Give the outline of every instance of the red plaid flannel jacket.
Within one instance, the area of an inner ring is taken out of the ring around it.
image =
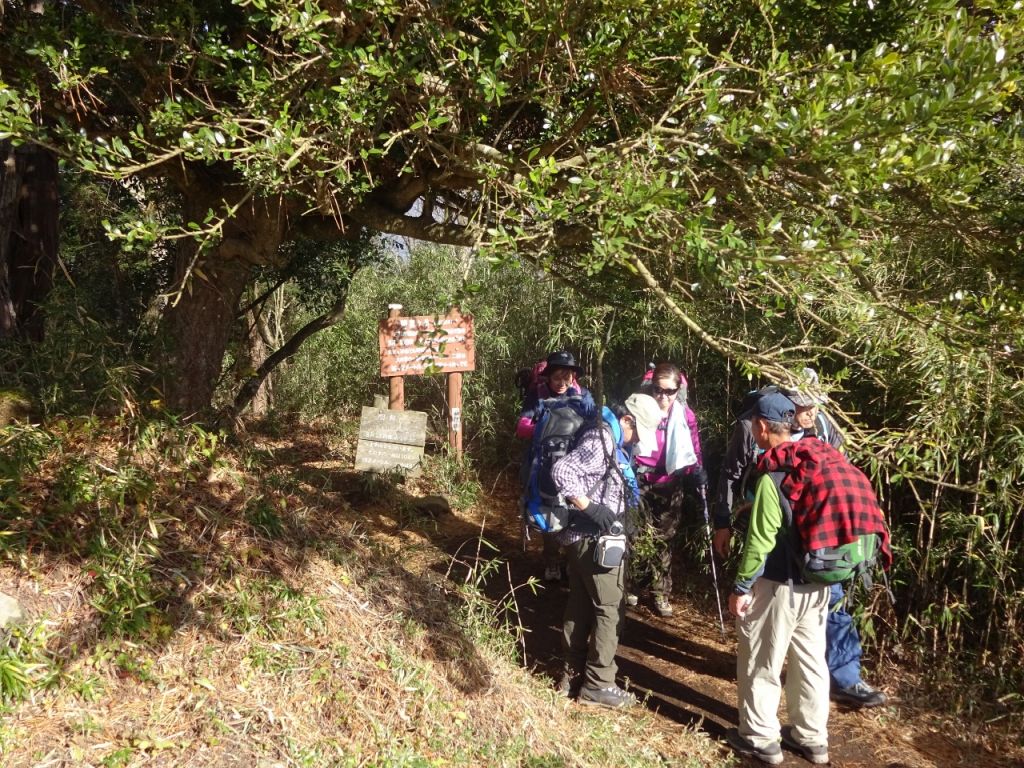
[[[865,534],[878,534],[880,541],[880,562],[887,570],[893,561],[887,526],[869,479],[835,448],[815,438],[784,443],[764,453],[758,463],[759,473],[786,472],[780,487],[791,503],[795,525],[806,550],[839,546]]]

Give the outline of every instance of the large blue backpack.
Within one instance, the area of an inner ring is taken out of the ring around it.
[[[525,466],[524,489],[522,501],[523,515],[528,528],[544,532],[553,532],[561,530],[567,525],[569,512],[565,500],[555,486],[550,473],[555,463],[575,447],[577,436],[593,414],[592,403],[579,396],[564,396],[541,400],[538,405],[539,412]]]
[[[536,424],[526,467],[523,496],[521,503],[524,521],[528,529],[544,532],[557,532],[568,526],[570,509],[551,478],[551,470],[555,463],[575,447],[581,435],[589,429],[601,426],[602,420],[612,432],[616,449],[615,463],[610,462],[605,478],[617,467],[623,474],[629,487],[636,493],[636,480],[628,459],[618,445],[621,439],[618,421],[608,408],[603,408],[600,418],[595,415],[591,399],[577,396],[544,399],[540,403],[541,412]]]
[[[617,416],[606,406],[602,408],[601,417],[610,430],[612,435],[615,448],[615,458],[618,469],[625,484],[625,490],[624,497],[628,507],[635,507],[639,504],[640,494],[638,482],[630,457],[623,449],[621,445],[622,437],[621,428]]]

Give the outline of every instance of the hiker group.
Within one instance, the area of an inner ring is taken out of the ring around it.
[[[635,705],[637,698],[617,685],[615,658],[627,606],[636,606],[645,591],[653,611],[663,619],[672,616],[672,569],[681,523],[690,511],[703,516],[710,565],[722,617],[717,567],[728,558],[734,536],[741,547],[727,603],[736,621],[739,727],[726,735],[735,751],[771,765],[783,762],[782,744],[814,763],[828,763],[827,723],[830,698],[850,707],[883,705],[887,697],[861,679],[859,635],[845,605],[843,582],[859,575],[868,581],[873,565],[888,569],[892,558],[886,525],[868,478],[843,455],[840,428],[821,408],[824,403],[814,370],[804,369],[800,388],[765,387],[748,395],[734,424],[711,505],[696,416],[687,403],[687,379],[671,362],[650,366],[639,388],[620,405],[600,408],[580,381],[582,371],[571,352],[557,351],[519,378],[524,404],[515,435],[528,441],[521,473],[524,534],[539,533],[543,541],[544,581],[569,585],[563,624],[563,670],[557,690],[583,704],[617,708]],[[778,717],[784,663],[788,664],[785,685],[789,725],[781,726]],[[645,571],[631,566],[631,550],[641,537],[645,543]]]

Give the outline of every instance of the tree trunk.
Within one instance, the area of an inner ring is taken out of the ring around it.
[[[603,365],[605,354],[603,347],[594,354],[593,360],[592,383],[592,394],[595,403],[599,408],[604,405],[604,392],[605,388],[604,381],[604,370]]]
[[[15,148],[5,141],[0,143],[0,339],[21,336],[37,342],[42,340],[44,329],[43,316],[40,307],[52,288],[54,271],[57,263],[59,205],[58,190],[58,169],[56,157],[38,146],[26,145]]]
[[[235,308],[250,276],[251,266],[242,260],[219,258],[219,246],[198,264],[201,274],[190,279],[177,304],[167,308],[163,326],[168,351],[163,362],[164,378],[163,390],[168,409],[189,419],[205,413],[211,404],[235,317]]]
[[[251,310],[247,313],[246,320],[250,330],[247,336],[247,356],[245,368],[246,372],[255,372],[268,357],[271,346],[268,342],[267,321],[264,316],[265,306],[257,310]],[[261,417],[267,414],[272,406],[273,398],[272,378],[266,377],[261,383],[251,402],[250,413],[255,417]],[[247,373],[245,378],[249,377],[252,373]]]
[[[243,385],[236,396],[233,405],[225,410],[224,415],[227,421],[237,423],[241,415],[250,404],[263,383],[275,368],[295,354],[307,339],[320,331],[337,323],[343,317],[347,299],[347,293],[339,297],[329,311],[313,319],[300,329],[283,345],[267,358],[259,368]]]
[[[8,338],[15,335],[17,326],[17,313],[14,307],[10,277],[11,254],[13,249],[12,235],[16,227],[20,181],[14,152],[8,141],[0,142],[0,338]]]
[[[163,321],[164,357],[162,361],[163,391],[168,409],[187,418],[207,415],[222,371],[225,354],[237,314],[239,300],[250,279],[253,265],[274,259],[284,231],[276,210],[265,203],[244,205],[225,226],[222,242],[198,257],[190,271],[198,246],[192,241],[184,239],[178,257],[176,285],[182,286],[180,298],[166,310]],[[189,221],[201,221],[206,207],[200,210],[185,210]]]

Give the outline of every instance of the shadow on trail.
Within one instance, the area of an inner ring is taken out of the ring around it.
[[[621,676],[629,680],[631,690],[638,695],[649,709],[681,725],[699,728],[716,739],[724,739],[727,728],[736,726],[738,721],[737,709],[691,687],[665,677],[647,667],[628,660],[619,659],[619,671]]]
[[[645,706],[681,725],[699,728],[715,738],[724,738],[726,728],[737,725],[738,714],[734,706],[679,679],[675,673],[684,671],[689,675],[713,676],[731,685],[735,658],[714,648],[668,632],[647,620],[635,611],[629,611],[617,658],[620,676],[629,681],[630,688],[642,698],[646,695]]]
[[[634,615],[628,617],[621,644],[643,653],[694,671],[699,670],[706,675],[712,675],[728,682],[734,681],[735,675],[735,656],[676,633],[667,632],[658,626],[638,619],[637,612],[630,612]]]

